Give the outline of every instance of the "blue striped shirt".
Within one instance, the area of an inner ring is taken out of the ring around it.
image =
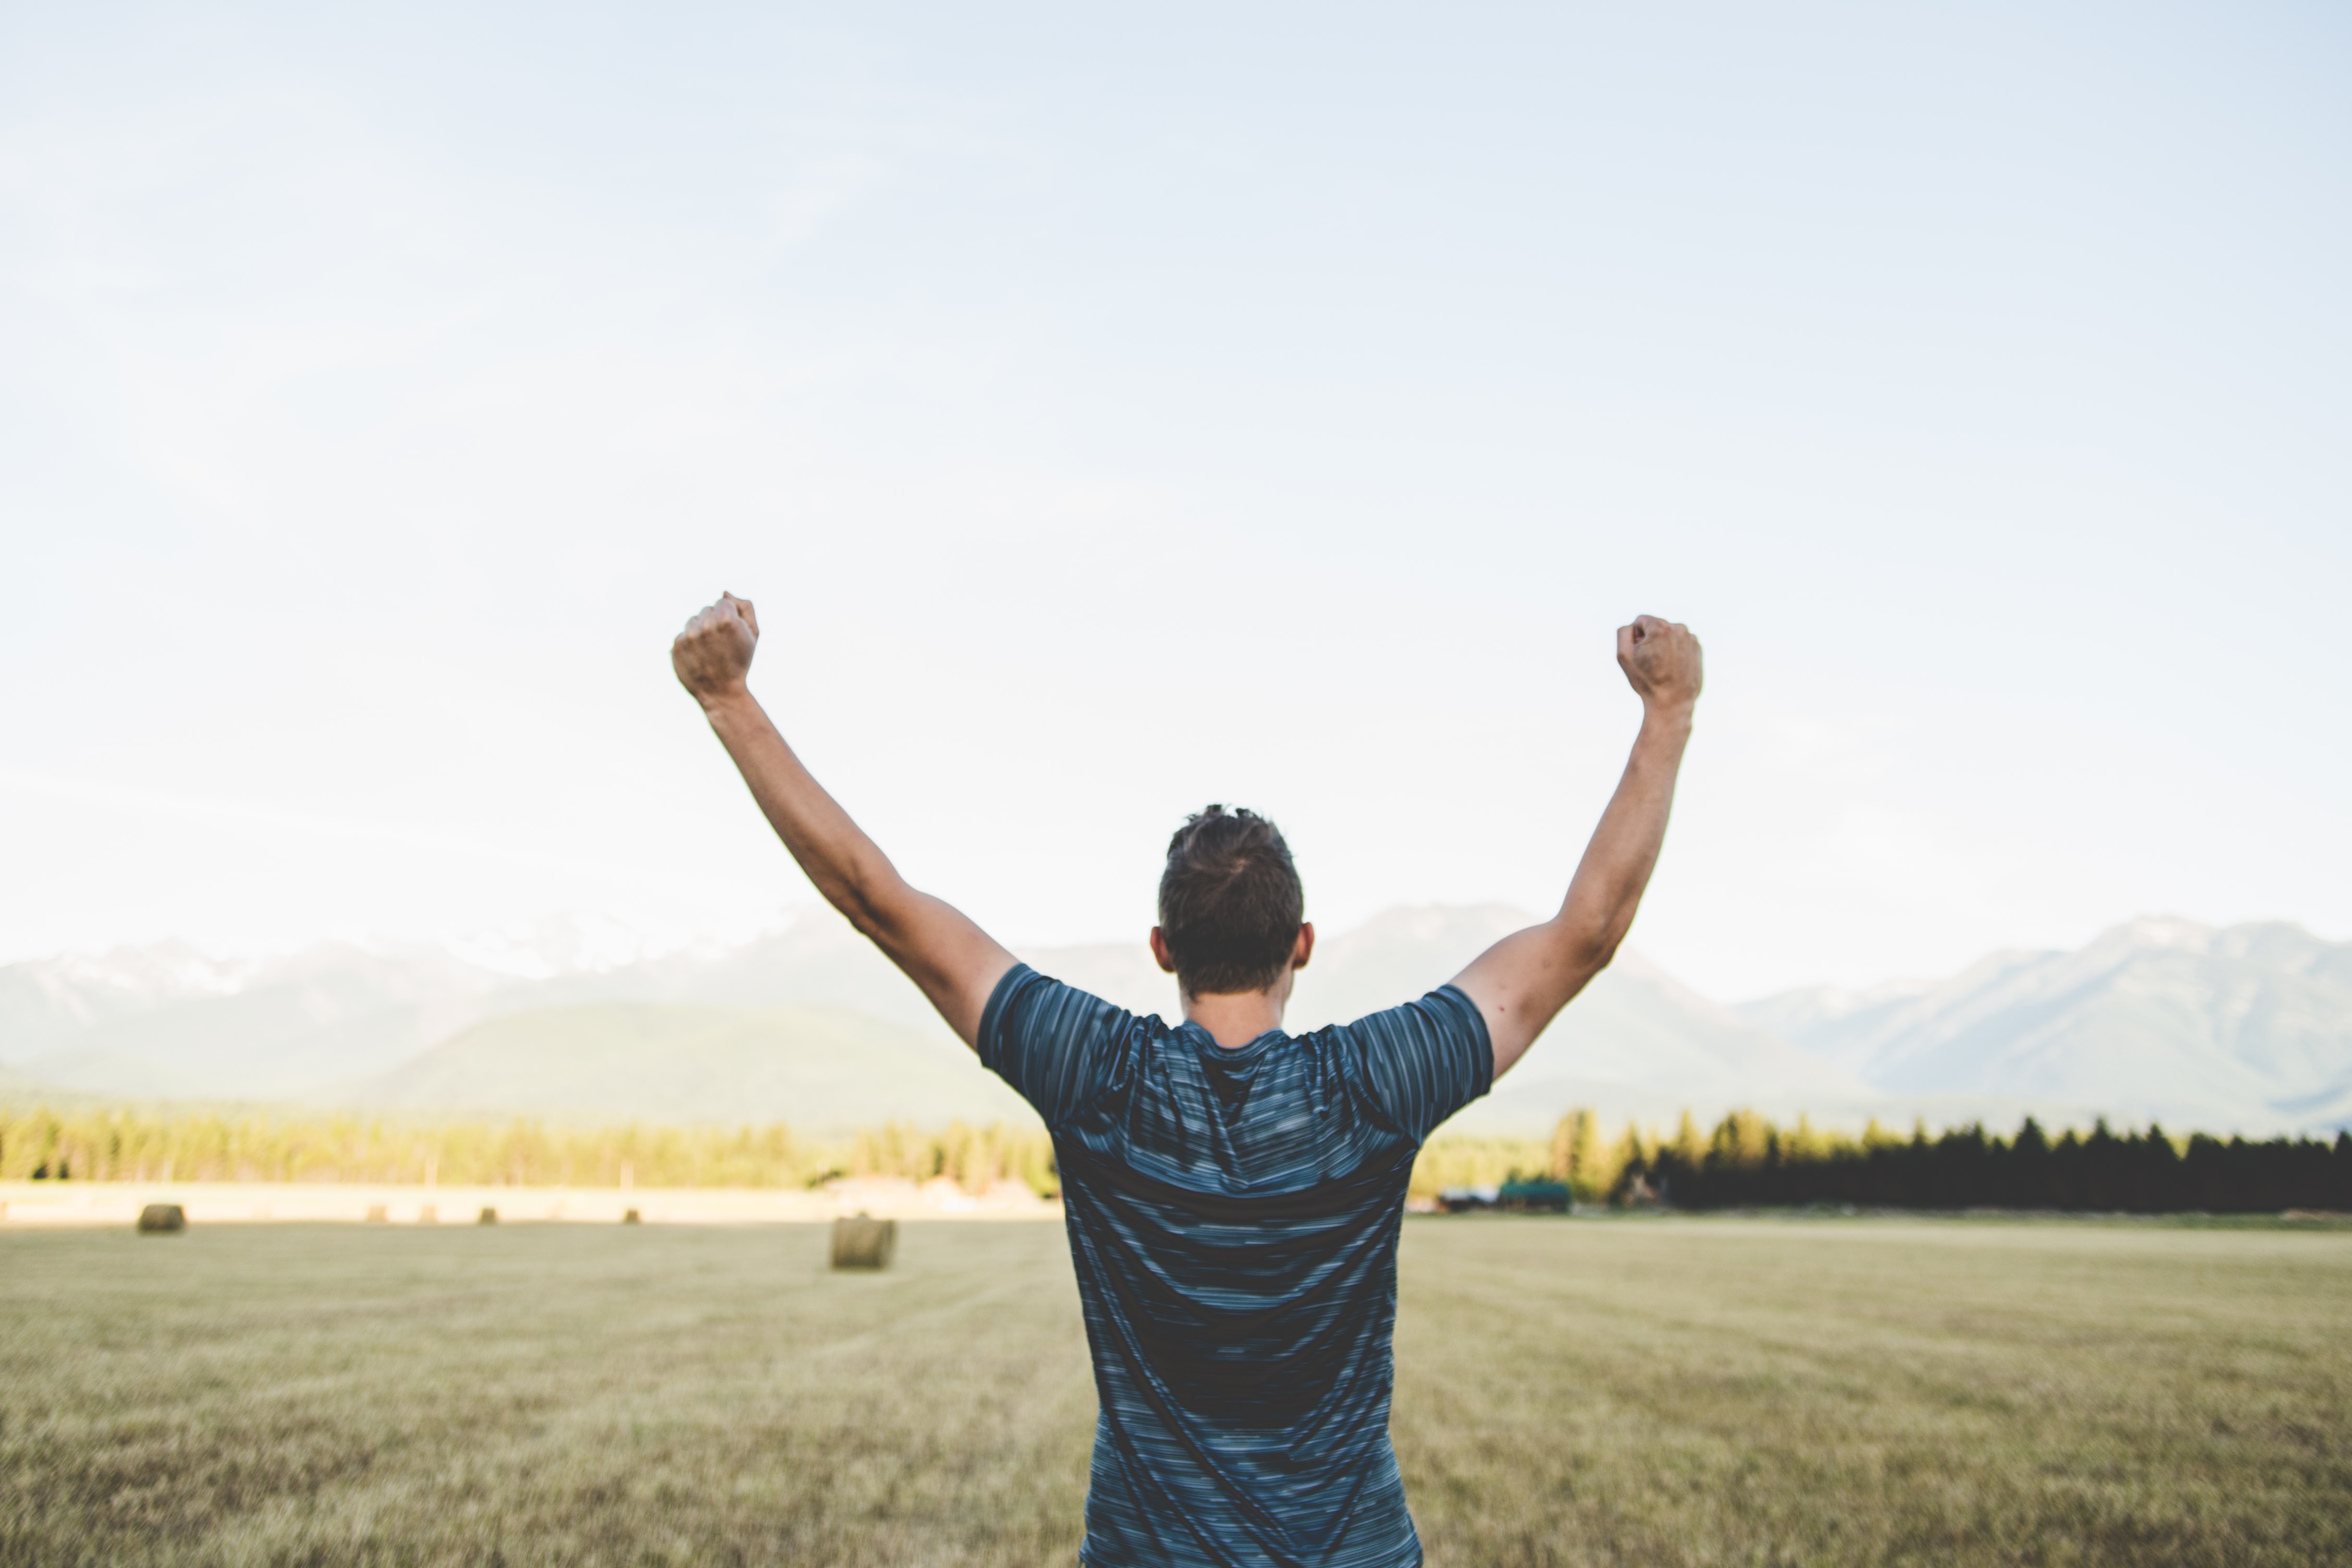
[[[1229,1051],[1198,1025],[1137,1016],[1022,965],[997,985],[981,1022],[980,1057],[1034,1105],[1052,1134],[1100,1404],[1081,1558],[1091,1568],[1407,1568],[1422,1560],[1388,1434],[1397,1239],[1412,1165],[1420,1144],[1440,1122],[1491,1087],[1492,1047],[1476,1005],[1451,985],[1391,1010],[1297,1037],[1276,1030]]]

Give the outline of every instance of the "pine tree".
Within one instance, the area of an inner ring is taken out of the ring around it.
[[[1595,1203],[1602,1201],[1615,1189],[1620,1168],[1602,1135],[1598,1115],[1589,1111],[1582,1115],[1575,1147],[1572,1189],[1580,1202]]]
[[[1586,1111],[1580,1109],[1570,1109],[1556,1124],[1552,1134],[1549,1154],[1546,1168],[1548,1175],[1555,1181],[1574,1184],[1576,1174],[1575,1149]]]

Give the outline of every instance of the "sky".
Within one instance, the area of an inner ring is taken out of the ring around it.
[[[225,952],[351,938],[516,941],[586,924],[659,945],[743,934],[812,900],[667,668],[669,637],[721,588],[752,597],[765,626],[753,687],[814,770],[912,878],[1016,942],[1139,938],[1168,833],[1207,801],[1249,804],[1283,825],[1327,930],[1404,902],[1556,904],[1639,721],[1612,654],[1616,626],[1652,612],[1699,633],[1709,671],[1670,840],[1633,945],[1713,996],[1948,973],[1997,948],[2074,945],[2140,913],[2352,926],[2352,21],[2320,5],[1682,7],[1677,6],[0,6],[0,960],[178,937]]]

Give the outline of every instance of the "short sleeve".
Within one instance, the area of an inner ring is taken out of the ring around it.
[[[1016,964],[997,984],[983,1013],[977,1043],[982,1064],[1004,1079],[1034,1108],[1051,1131],[1079,1114],[1113,1087],[1124,1063],[1124,1047],[1136,1021],[1131,1015],[1101,999],[1039,973],[1024,964]]]
[[[1482,1013],[1465,993],[1449,984],[1415,1001],[1369,1016],[1338,1031],[1353,1047],[1349,1067],[1357,1086],[1383,1121],[1421,1142],[1444,1121],[1492,1088],[1494,1049]]]

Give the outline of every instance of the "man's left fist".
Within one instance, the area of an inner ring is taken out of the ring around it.
[[[742,692],[760,635],[752,603],[724,592],[719,600],[690,619],[672,645],[672,664],[680,682],[706,708],[719,700]]]

